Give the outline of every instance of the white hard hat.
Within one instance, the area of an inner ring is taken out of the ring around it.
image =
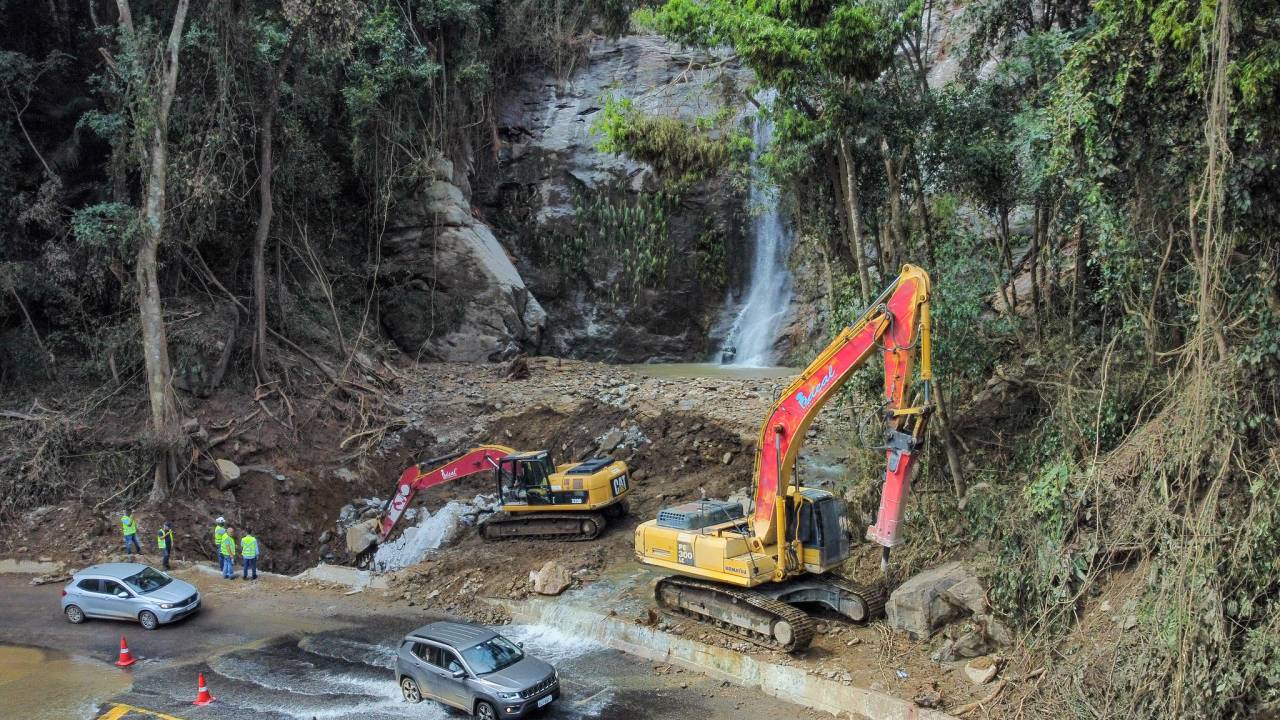
[[[216,519],[217,524],[218,523],[224,523],[226,522],[224,517],[220,516]]]

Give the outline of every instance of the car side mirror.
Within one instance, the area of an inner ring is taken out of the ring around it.
[[[519,648],[523,649],[524,645],[523,642],[517,642],[516,644]]]
[[[121,591],[116,593],[116,597],[123,599],[129,599],[129,594],[125,592]]]
[[[466,674],[465,670],[458,669],[451,672],[451,676],[455,679],[459,679],[464,678]]]

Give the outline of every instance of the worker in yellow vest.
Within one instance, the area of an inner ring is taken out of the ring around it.
[[[170,523],[165,522],[162,529],[158,530],[156,540],[158,549],[162,557],[162,567],[166,570],[170,570],[170,558],[173,547],[173,534]]]
[[[124,540],[124,545],[125,551],[131,555],[135,551],[140,554],[143,553],[137,538],[137,526],[132,517],[132,508],[127,508],[121,519],[121,523]]]
[[[222,560],[222,568],[224,579],[234,579],[234,559],[236,552],[236,544],[232,527],[227,527],[222,537],[220,548]]]
[[[222,567],[222,552],[221,550],[223,537],[226,531],[225,526],[226,521],[224,517],[220,516],[216,519],[215,527],[213,533],[214,547],[218,557],[219,567]]]
[[[257,569],[258,547],[257,539],[247,530],[242,537],[240,543],[240,550],[243,563],[243,579],[247,580],[250,579],[257,580]],[[250,572],[252,572],[252,578],[250,578]]]

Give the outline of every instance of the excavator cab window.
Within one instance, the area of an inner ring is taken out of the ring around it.
[[[812,520],[816,531],[813,545],[819,548],[823,565],[827,565],[842,561],[848,557],[850,544],[848,531],[844,525],[847,510],[844,502],[835,498],[826,498],[814,503],[808,503],[813,507]]]
[[[550,461],[546,454],[532,457],[509,457],[501,459],[498,471],[500,496],[504,502],[548,503],[552,501],[550,490],[549,475],[545,464]]]
[[[524,468],[519,458],[506,457],[499,460],[498,474],[500,498],[504,502],[524,502],[526,498],[526,492]]]
[[[801,502],[797,527],[797,538],[803,545],[810,546],[821,542],[821,527],[814,522],[814,505],[810,502]]]
[[[520,462],[523,470],[523,481],[528,503],[533,504],[545,504],[553,502],[551,495],[549,478],[544,463],[546,455],[524,459]]]

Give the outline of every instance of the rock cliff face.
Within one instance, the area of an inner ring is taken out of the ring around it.
[[[399,203],[384,241],[381,277],[380,313],[385,330],[402,349],[423,359],[451,361],[491,361],[503,359],[523,350],[538,349],[548,317],[487,225],[473,217],[468,200],[453,179],[453,165],[440,158],[432,166],[433,177],[418,196]]]
[[[616,362],[704,359],[712,352],[711,333],[722,312],[728,288],[741,285],[747,260],[744,236],[750,225],[744,193],[723,178],[704,181],[675,197],[660,193],[665,184],[647,164],[600,151],[590,126],[609,95],[628,98],[643,112],[690,120],[729,109],[730,118],[737,116],[747,76],[723,58],[685,51],[658,37],[629,36],[597,42],[574,70],[561,77],[539,68],[518,79],[498,113],[493,162],[468,178],[472,158],[457,156],[460,166],[438,159],[421,193],[398,204],[384,242],[380,308],[383,327],[402,349],[423,359],[451,361],[495,361],[523,351]],[[630,224],[628,232],[615,232],[614,224]],[[640,279],[637,265],[650,274]]]
[[[583,223],[602,222],[583,208],[607,206],[621,212],[649,204],[662,184],[647,164],[599,151],[591,126],[608,95],[628,98],[643,112],[685,119],[708,116],[741,102],[741,95],[732,91],[745,84],[745,74],[717,57],[687,52],[658,37],[629,36],[596,42],[578,68],[563,79],[541,70],[525,76],[499,112],[497,132],[500,138],[498,175],[481,201],[501,238],[517,254],[517,266],[549,313],[543,350],[555,355],[620,362],[703,359],[710,353],[708,336],[724,304],[726,289],[744,269],[744,233],[749,226],[743,193],[724,181],[704,181],[652,225],[672,256],[662,280],[633,292],[619,292],[632,281],[620,256],[631,248],[594,252],[589,246],[572,262],[557,262],[558,253],[581,243],[581,235],[610,228],[583,228]],[[702,253],[710,243],[718,249],[713,268]]]

